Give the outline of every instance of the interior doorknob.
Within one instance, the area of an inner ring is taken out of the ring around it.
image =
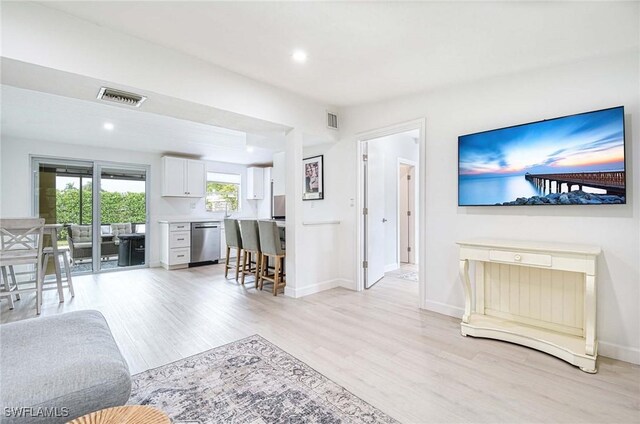
[[[386,223],[387,221],[386,217],[385,219],[384,217],[382,220],[383,223]]]

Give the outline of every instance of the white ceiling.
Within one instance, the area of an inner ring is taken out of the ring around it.
[[[55,8],[104,26],[192,55],[236,72],[321,101],[339,106],[363,103],[467,81],[544,67],[638,48],[638,2],[130,2],[43,2],[45,6]],[[308,51],[308,62],[302,65],[291,62],[290,55],[296,47]]]
[[[217,161],[245,164],[268,163],[272,161],[273,150],[255,146],[253,152],[247,152],[247,134],[242,132],[177,118],[104,104],[2,85],[1,90],[1,106],[2,112],[0,126],[3,140],[7,138],[20,138],[52,142],[115,148],[158,153],[180,153]],[[114,131],[108,131],[102,127],[106,121],[114,124]]]

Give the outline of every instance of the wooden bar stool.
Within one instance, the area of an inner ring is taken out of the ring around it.
[[[225,278],[227,278],[229,269],[235,268],[235,280],[238,281],[243,252],[242,241],[238,220],[234,219],[224,219],[226,246],[225,273]],[[230,265],[230,257],[231,249],[236,249],[236,261],[235,265]]]
[[[264,279],[273,283],[273,295],[276,296],[280,287],[284,288],[286,285],[284,269],[284,263],[286,255],[282,243],[280,236],[280,231],[275,221],[258,221],[259,229],[260,243],[262,250],[262,256],[260,262],[262,265],[260,272],[259,284],[262,291]],[[269,274],[269,258],[273,258],[275,263],[273,274]]]
[[[258,227],[258,221],[254,220],[240,220],[239,223],[240,231],[244,253],[242,260],[241,271],[241,284],[244,284],[246,275],[254,275],[255,279],[255,287],[258,288],[258,284],[261,255],[261,248]]]

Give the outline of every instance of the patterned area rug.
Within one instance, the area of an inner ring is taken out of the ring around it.
[[[397,423],[397,421],[372,406],[258,335],[254,335],[182,360],[133,376],[132,394],[129,403],[155,406],[168,414],[175,424],[182,422],[192,424],[227,423],[250,424],[277,423]]]

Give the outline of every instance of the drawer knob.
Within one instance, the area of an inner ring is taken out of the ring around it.
[[[520,254],[515,254],[514,256],[514,260],[519,262],[520,260],[521,262],[522,258]]]

